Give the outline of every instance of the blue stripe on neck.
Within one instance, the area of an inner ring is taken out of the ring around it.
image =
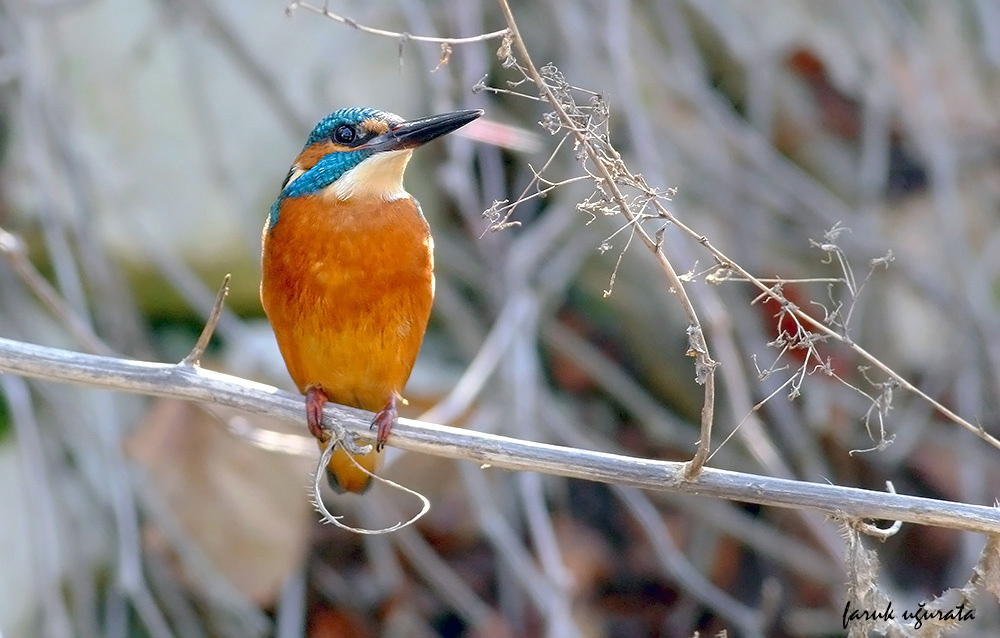
[[[359,150],[333,152],[326,155],[314,166],[284,188],[272,206],[269,215],[269,229],[274,227],[278,220],[282,201],[287,198],[296,198],[315,194],[332,184],[344,174],[374,154],[371,149],[357,149]]]

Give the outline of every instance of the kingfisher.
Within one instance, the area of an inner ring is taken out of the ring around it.
[[[371,108],[354,107],[337,110],[317,123],[290,169],[262,230],[261,302],[272,327],[288,371],[305,400],[307,426],[323,451],[331,441],[322,421],[323,407],[327,400],[376,413],[371,426],[376,432],[376,444],[367,455],[352,455],[338,445],[326,469],[328,483],[338,492],[365,492],[372,477],[356,465],[375,473],[381,461],[385,442],[398,415],[396,408],[421,346],[431,310],[434,293],[433,240],[419,204],[403,187],[403,174],[415,148],[459,128],[483,115],[483,110],[464,110],[407,121],[396,115]]]

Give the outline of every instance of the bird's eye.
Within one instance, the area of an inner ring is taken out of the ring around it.
[[[336,128],[333,133],[333,140],[338,143],[343,144],[349,144],[355,140],[356,132],[352,126],[344,124],[337,127]]]

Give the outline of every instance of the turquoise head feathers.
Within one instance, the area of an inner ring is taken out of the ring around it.
[[[282,202],[287,199],[326,193],[332,185],[332,197],[345,200],[356,193],[392,199],[407,195],[402,188],[402,175],[412,149],[462,126],[483,115],[481,110],[460,111],[408,121],[392,113],[365,107],[352,107],[337,110],[321,120],[311,132],[303,149],[288,172],[281,192],[270,211],[269,228],[277,223]]]

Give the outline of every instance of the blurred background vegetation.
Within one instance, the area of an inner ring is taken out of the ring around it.
[[[282,1],[0,0],[0,223],[59,294],[63,319],[37,297],[14,250],[0,261],[0,337],[160,361],[178,361],[191,349],[224,274],[233,273],[233,292],[204,366],[292,389],[257,297],[260,228],[287,169],[314,122],[341,105],[369,105],[412,117],[461,108],[484,108],[487,122],[418,152],[406,176],[433,228],[437,246],[437,296],[432,324],[407,391],[410,417],[445,399],[492,334],[499,363],[471,406],[430,412],[434,420],[531,439],[679,461],[693,454],[702,395],[686,353],[686,322],[650,254],[629,242],[620,215],[595,218],[576,207],[593,189],[578,181],[521,204],[512,217],[520,226],[492,233],[482,215],[496,200],[515,199],[559,141],[540,127],[545,105],[512,94],[470,90],[482,80],[501,89],[520,77],[501,67],[497,40],[457,46],[444,65],[438,45],[368,35],[301,9],[286,17]],[[359,537],[317,525],[305,489],[315,450],[303,433],[246,414],[0,376],[0,634],[4,636],[679,636],[702,635],[838,636],[846,595],[845,547],[836,522],[805,514],[488,469],[403,453],[392,455],[385,474],[428,495],[435,506],[417,527],[386,537]],[[876,268],[857,301],[823,280],[786,284],[788,298],[820,317],[839,299],[854,306],[849,336],[948,406],[997,435],[1000,343],[997,285],[1000,268],[1000,4],[992,0],[800,2],[550,0],[513,7],[532,55],[609,103],[611,137],[631,168],[659,189],[678,188],[671,210],[760,277],[836,279],[843,271],[810,243],[841,222],[837,245],[861,282],[872,260],[893,252],[889,268]],[[711,460],[716,467],[864,487],[990,505],[998,498],[997,452],[899,390],[884,420],[885,439],[864,426],[871,399],[822,374],[807,377],[796,399],[784,387]],[[664,236],[676,268],[694,273],[690,288],[720,368],[717,444],[804,363],[772,348],[776,308],[751,303],[757,292],[741,282],[705,283],[712,258],[669,227]],[[879,547],[879,584],[902,609],[966,582],[985,542],[981,535],[910,525]],[[471,36],[505,27],[493,2],[343,1],[329,8],[369,26],[422,35]],[[366,498],[328,497],[353,522],[375,526],[396,520],[413,505],[377,485]],[[875,398],[884,378],[862,371],[847,349],[819,344],[837,374]],[[955,636],[1000,635],[997,601],[985,598]],[[569,142],[544,173],[555,182],[583,174]],[[777,360],[779,372],[760,380],[757,371]]]

